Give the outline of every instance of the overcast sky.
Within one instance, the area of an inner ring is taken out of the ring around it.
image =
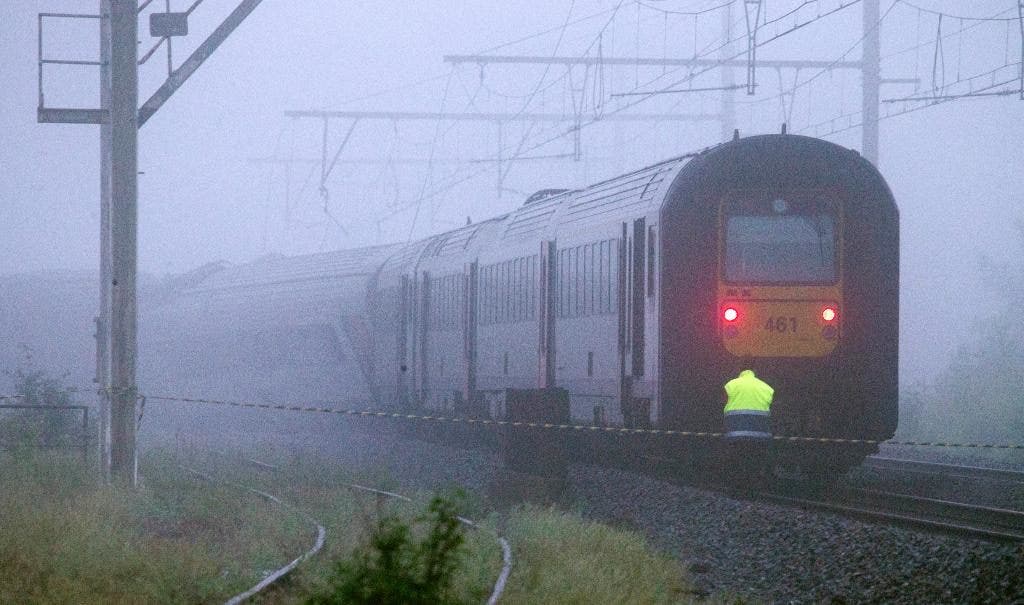
[[[582,129],[580,162],[568,157],[508,163],[499,200],[495,156],[571,156],[575,146],[565,124],[505,124],[480,123],[363,121],[357,124],[328,182],[327,212],[319,186],[320,122],[285,119],[284,110],[309,108],[438,111],[581,113],[584,123],[600,113],[712,114],[718,110],[718,93],[668,94],[644,100],[615,93],[721,84],[716,71],[692,79],[680,68],[609,67],[567,71],[561,67],[445,65],[442,55],[475,53],[589,56],[718,57],[722,30],[721,8],[697,15],[680,14],[720,6],[721,0],[588,0],[363,2],[335,0],[267,0],[140,131],[139,269],[158,274],[186,270],[213,259],[242,262],[267,253],[294,254],[420,237],[511,210],[535,189],[583,184],[718,142],[722,127],[716,122],[600,122]],[[883,120],[880,167],[896,195],[902,216],[903,364],[905,382],[924,379],[940,368],[992,299],[976,275],[982,257],[1018,252],[1014,222],[1024,220],[1023,101],[1007,96],[957,101]],[[0,274],[59,269],[93,270],[98,262],[98,126],[37,124],[36,14],[41,11],[96,12],[97,1],[4,0],[0,7]],[[1016,17],[1015,0],[916,0],[910,3],[882,0],[883,78],[918,78],[918,84],[887,84],[883,99],[919,94],[940,85],[942,95],[966,92],[968,76],[995,71],[982,85],[1015,74],[1020,56],[1020,25],[1013,21],[974,22],[953,17]],[[860,107],[859,73],[847,70],[782,72],[757,70],[758,95],[737,94],[737,124],[744,135],[776,131],[784,120],[793,132],[816,133],[859,150],[860,128],[826,134]],[[799,0],[766,0],[759,41],[781,35],[758,50],[759,58],[858,59],[862,20],[859,3],[790,33],[790,29],[839,7],[841,0],[821,0],[783,17]],[[91,107],[99,101],[94,67],[46,67],[46,104]],[[47,57],[93,59],[99,54],[94,22],[48,21],[45,36]],[[190,19],[191,37],[175,41],[175,66],[234,6],[238,0],[205,0]],[[140,100],[147,98],[167,74],[163,48],[140,70]],[[742,1],[732,9],[737,53],[745,47]],[[351,122],[330,123],[330,152],[335,152]],[[141,52],[153,45],[144,19],[140,28]],[[250,159],[271,156],[291,162],[259,165]],[[943,12],[941,49],[935,49],[940,20],[931,10]],[[779,97],[780,84],[798,93]],[[172,8],[182,9],[191,2],[172,0]],[[433,159],[432,165],[404,162]]]

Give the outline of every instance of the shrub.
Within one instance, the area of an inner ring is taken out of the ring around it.
[[[51,447],[67,443],[69,436],[78,432],[78,419],[73,411],[16,409],[12,410],[0,410],[0,447]],[[72,406],[71,390],[59,379],[34,366],[31,350],[24,345],[24,364],[9,374],[14,380],[14,393],[20,397],[12,402],[19,405],[38,406]]]
[[[418,544],[414,538],[413,528],[391,515],[382,517],[366,543],[355,550],[351,558],[336,564],[327,591],[314,595],[306,601],[310,605],[361,604],[392,605],[405,604],[410,605],[459,604],[451,589],[453,578],[463,555],[464,529],[458,519],[454,505],[444,498],[436,497],[431,502],[426,513],[416,519],[416,523],[429,524],[429,531]]]

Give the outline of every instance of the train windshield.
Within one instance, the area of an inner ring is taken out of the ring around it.
[[[773,197],[757,199],[738,199],[727,201],[723,206],[724,255],[723,270],[725,282],[761,284],[831,284],[837,281],[836,226],[836,211],[833,203],[826,199]]]

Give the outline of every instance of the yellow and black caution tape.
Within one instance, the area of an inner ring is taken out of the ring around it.
[[[549,423],[484,419],[449,416],[438,416],[375,410],[335,408],[310,406],[272,404],[150,395],[146,395],[147,399],[153,401],[166,401],[220,405],[244,408],[284,411],[327,413],[353,416],[408,420],[432,421],[476,425],[499,426],[561,430],[586,431],[625,434],[650,434],[701,437],[720,437],[725,434],[718,432],[697,432],[663,429],[630,428],[605,426]]]
[[[363,409],[271,404],[195,398],[163,396],[148,396],[148,400],[229,406],[242,408],[321,413],[390,419],[444,422],[455,424],[592,432],[626,435],[656,435],[701,438],[720,438],[726,436],[722,432],[688,431],[671,429],[633,428],[592,425],[566,424],[469,418],[453,416],[439,416]],[[969,442],[895,440],[879,440],[805,436],[773,435],[775,441],[873,445],[884,444],[917,447],[1024,450],[1024,444],[977,443]],[[0,395],[0,401],[11,401],[25,399],[25,395]],[[101,392],[105,389],[89,390],[76,388],[74,392]],[[139,394],[140,399],[147,399]]]
[[[335,414],[362,417],[422,421],[444,422],[458,424],[603,433],[626,435],[653,435],[704,438],[722,438],[726,434],[722,432],[687,431],[673,429],[633,428],[606,426],[483,419],[452,416],[439,416],[377,410],[260,403],[154,395],[146,395],[147,400],[218,405],[254,409]],[[922,447],[970,448],[1024,450],[1024,444],[1004,444],[933,441],[903,441],[781,435],[773,435],[775,441],[844,444],[877,445],[881,444]]]
[[[136,392],[136,397],[140,399],[143,397],[137,393],[137,389],[130,389],[120,388],[120,389],[96,387],[71,387],[59,390],[58,393],[76,395],[102,395],[100,394],[114,395],[119,393]],[[9,394],[5,395],[0,395],[0,401],[8,401],[24,399],[28,398],[28,395],[18,394]]]

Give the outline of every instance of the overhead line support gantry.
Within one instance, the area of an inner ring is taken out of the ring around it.
[[[154,53],[150,50],[140,62],[138,55],[139,14],[152,0],[139,5],[136,0],[99,0],[99,14],[40,13],[38,19],[38,96],[37,123],[100,124],[101,146],[100,311],[96,321],[97,358],[96,381],[100,387],[100,461],[104,478],[129,486],[137,485],[137,317],[138,129],[154,114],[263,0],[242,0],[232,12],[178,69],[173,69],[169,38],[187,34],[187,17],[198,4],[184,13],[171,13],[169,1],[166,12],[150,14],[150,34],[168,44],[168,79],[140,109],[138,105],[138,67]],[[44,67],[51,64],[100,67],[100,96],[98,108],[47,108],[44,93]],[[45,19],[86,19],[99,21],[100,60],[56,59],[44,55],[43,29]]]

